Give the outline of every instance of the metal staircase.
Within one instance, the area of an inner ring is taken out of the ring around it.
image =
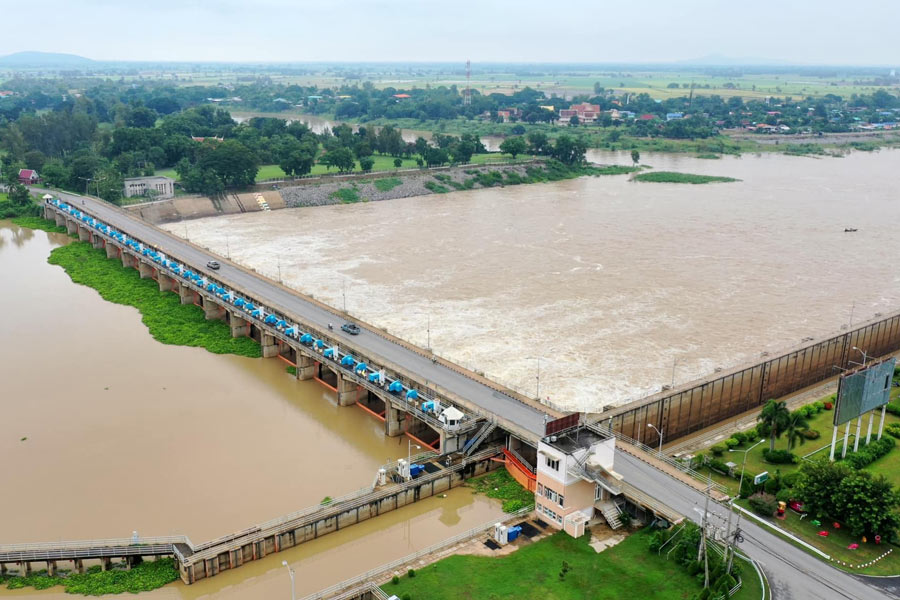
[[[478,446],[482,442],[490,435],[497,426],[495,422],[491,421],[485,421],[484,425],[478,431],[465,445],[463,451],[463,456],[469,456]]]
[[[596,505],[604,517],[611,529],[615,530],[623,526],[619,518],[620,511],[617,505],[613,502],[609,501],[605,501]]]

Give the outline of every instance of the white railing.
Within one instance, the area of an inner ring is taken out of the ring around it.
[[[72,540],[52,542],[25,543],[15,544],[0,544],[0,553],[15,552],[42,551],[62,550],[107,547],[116,547],[142,545],[158,545],[182,543],[192,546],[190,540],[185,536],[169,536],[101,539],[93,540]]]
[[[422,557],[446,548],[462,541],[469,539],[492,529],[497,522],[505,523],[522,517],[533,512],[533,505],[509,514],[498,520],[494,520],[476,527],[411,554],[324,589],[314,594],[305,597],[301,600],[323,600],[354,586],[358,586],[370,580],[378,578],[404,565],[417,560]]]

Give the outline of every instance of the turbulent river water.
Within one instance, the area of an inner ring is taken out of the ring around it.
[[[215,217],[169,225],[171,231],[265,273],[296,288],[338,307],[345,302],[348,312],[422,346],[430,342],[435,352],[533,396],[563,408],[593,410],[658,391],[663,384],[679,383],[836,329],[900,306],[900,281],[894,265],[900,258],[895,232],[900,213],[895,190],[900,151],[886,150],[834,159],[764,155],[705,160],[680,155],[646,154],[642,160],[657,169],[736,177],[741,182],[705,185],[635,183],[628,176],[588,177],[553,183],[478,190],[388,201]],[[601,163],[631,163],[629,154],[592,152],[588,158]]]
[[[0,490],[0,543],[129,537],[134,529],[143,535],[187,534],[196,544],[369,485],[383,462],[408,455],[406,438],[385,438],[382,423],[356,407],[337,407],[333,393],[313,382],[298,382],[285,373],[283,361],[213,355],[201,349],[160,345],[150,337],[136,309],[104,302],[94,290],[73,284],[63,270],[45,261],[52,248],[68,241],[67,236],[23,229],[0,220],[0,274],[3,280],[0,327],[0,452],[5,472]],[[177,584],[152,593],[161,597],[262,598],[288,592],[288,579],[280,560],[293,562],[298,572],[298,594],[309,593],[494,519],[500,514],[497,503],[458,487],[445,498],[432,498],[189,587]],[[0,597],[37,594],[32,589],[10,592],[0,586]],[[57,589],[38,594],[63,597]]]

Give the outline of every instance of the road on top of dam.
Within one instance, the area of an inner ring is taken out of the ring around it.
[[[532,444],[544,435],[545,419],[553,416],[493,389],[465,375],[434,363],[428,358],[362,327],[362,334],[352,337],[335,327],[333,334],[336,338],[347,341],[369,353],[375,358],[382,357],[478,406],[484,410],[505,419],[533,435]],[[177,237],[132,217],[100,200],[55,190],[35,190],[53,194],[77,208],[82,208],[108,224],[154,246],[166,255],[203,271],[208,260],[221,258]],[[220,268],[212,276],[225,284],[232,283],[254,295],[256,300],[273,309],[291,313],[324,331],[330,323],[342,324],[343,318],[255,273],[222,260]]]

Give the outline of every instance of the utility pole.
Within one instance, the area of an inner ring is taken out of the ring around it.
[[[426,349],[430,351],[431,351],[430,336],[430,313],[427,317],[427,342]]]
[[[536,384],[536,396],[539,401],[540,399],[540,359],[538,356],[537,361]]]
[[[671,388],[674,388],[675,382],[675,374],[677,362],[677,357],[673,359],[672,373],[671,384]]]
[[[230,261],[230,248],[229,237],[226,233],[226,256]]]
[[[711,485],[711,478],[708,474],[708,483],[705,496],[705,503],[702,524],[701,541],[698,553],[698,562],[702,555],[704,562],[704,567],[705,579],[704,588],[709,588],[709,582],[708,553],[706,535],[708,520],[708,509]]]
[[[277,261],[278,279],[279,283],[282,283],[282,276],[280,262],[280,257],[277,257]]]
[[[343,307],[343,311],[346,315],[347,311],[346,306],[346,280],[345,278],[342,282],[342,289]]]

